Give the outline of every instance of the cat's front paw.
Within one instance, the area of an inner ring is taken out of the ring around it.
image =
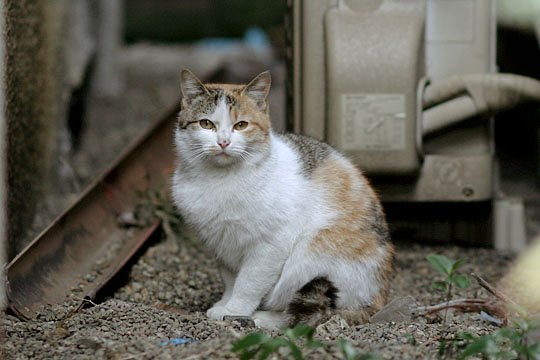
[[[225,316],[245,316],[250,314],[242,314],[237,311],[233,311],[229,310],[226,306],[215,305],[206,312],[207,317],[213,320],[223,320]]]

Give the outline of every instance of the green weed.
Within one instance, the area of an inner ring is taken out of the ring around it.
[[[531,331],[540,329],[540,319],[530,317],[524,309],[514,308],[516,316],[510,326],[504,327],[483,336],[476,336],[467,332],[458,333],[453,339],[448,340],[448,332],[446,328],[442,329],[444,334],[439,345],[439,356],[444,357],[459,354],[459,359],[466,359],[473,356],[491,360],[505,360],[509,359],[526,360],[540,359],[540,342],[528,343]],[[426,258],[434,269],[443,276],[443,280],[433,280],[432,287],[445,293],[445,302],[451,302],[453,288],[467,288],[470,284],[468,277],[456,272],[464,263],[463,259],[455,261],[440,255],[430,255]],[[446,310],[443,321],[443,328],[446,323]]]
[[[540,329],[540,319],[530,317],[524,311],[520,311],[519,316],[515,318],[510,326],[501,328],[489,334],[479,337],[473,335],[469,333],[462,333],[458,335],[458,338],[464,341],[466,345],[460,355],[460,359],[465,359],[469,357],[481,355],[483,358],[491,360],[508,359],[531,360],[540,358],[540,342],[529,343],[529,334],[534,330]]]
[[[443,255],[431,254],[427,256],[427,260],[435,271],[442,275],[442,280],[433,280],[432,285],[433,288],[444,293],[444,302],[449,303],[452,298],[454,288],[467,288],[470,284],[469,278],[465,275],[456,273],[463,264],[464,264],[465,260],[461,259],[454,261]],[[448,309],[445,309],[442,324],[442,331],[443,337],[439,344],[438,355],[444,358],[448,355],[452,345],[445,340],[448,335],[448,330],[446,325],[447,319]]]
[[[247,335],[233,344],[232,351],[239,354],[241,360],[244,360],[256,358],[260,360],[268,359],[272,354],[276,354],[280,358],[300,360],[304,360],[304,350],[320,348],[326,346],[314,338],[315,328],[300,324],[293,328],[283,329],[284,336],[273,337],[261,332],[254,332]],[[373,354],[360,354],[351,344],[344,340],[339,340],[338,345],[343,355],[343,359],[350,360],[373,360],[378,359]]]
[[[165,188],[159,186],[145,191],[137,191],[138,200],[133,211],[131,223],[123,224],[130,226],[140,226],[144,227],[149,225],[156,220],[160,220],[164,237],[173,241],[193,244],[197,243],[196,238],[189,230],[182,217],[173,204]]]
[[[433,288],[440,291],[446,292],[446,301],[450,300],[453,287],[464,288],[469,287],[470,283],[469,278],[465,275],[456,273],[457,271],[464,263],[466,259],[461,259],[454,261],[443,255],[436,255],[432,254],[427,256],[428,261],[434,270],[443,275],[443,280],[434,280],[432,284]]]
[[[466,288],[470,286],[470,281],[467,275],[457,273],[458,269],[464,264],[465,260],[461,259],[454,261],[443,255],[429,254],[427,259],[433,269],[443,276],[443,280],[435,280],[431,283],[433,288],[442,292],[445,293],[445,297],[444,301],[449,302],[452,298],[453,294],[452,294],[455,287],[460,288]],[[447,317],[448,310],[444,310],[443,327],[445,326]]]

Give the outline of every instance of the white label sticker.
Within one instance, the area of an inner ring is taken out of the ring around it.
[[[405,149],[406,114],[405,109],[405,95],[401,94],[343,94],[342,99],[342,137],[344,150],[401,150]]]

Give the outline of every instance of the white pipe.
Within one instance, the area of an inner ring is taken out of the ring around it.
[[[477,115],[477,108],[472,98],[466,95],[463,95],[439,105],[426,110],[423,113],[423,118],[422,133],[424,136],[432,133],[449,126]]]
[[[422,132],[424,136],[464,120],[480,115],[489,116],[501,111],[506,110],[526,102],[540,102],[540,81],[519,75],[509,74],[471,74],[450,77],[431,84],[425,89],[423,101],[424,110]]]
[[[460,95],[469,94],[473,99],[479,108],[494,109],[498,109],[502,107],[514,106],[521,102],[530,101],[535,101],[540,102],[540,81],[528,77],[512,74],[469,74],[467,75],[452,76],[433,83],[428,86],[425,91],[423,100],[424,108],[428,108]]]

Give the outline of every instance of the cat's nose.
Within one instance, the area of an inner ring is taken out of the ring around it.
[[[230,145],[230,141],[225,140],[221,140],[219,141],[218,142],[219,146],[223,149],[224,149],[228,146]]]

